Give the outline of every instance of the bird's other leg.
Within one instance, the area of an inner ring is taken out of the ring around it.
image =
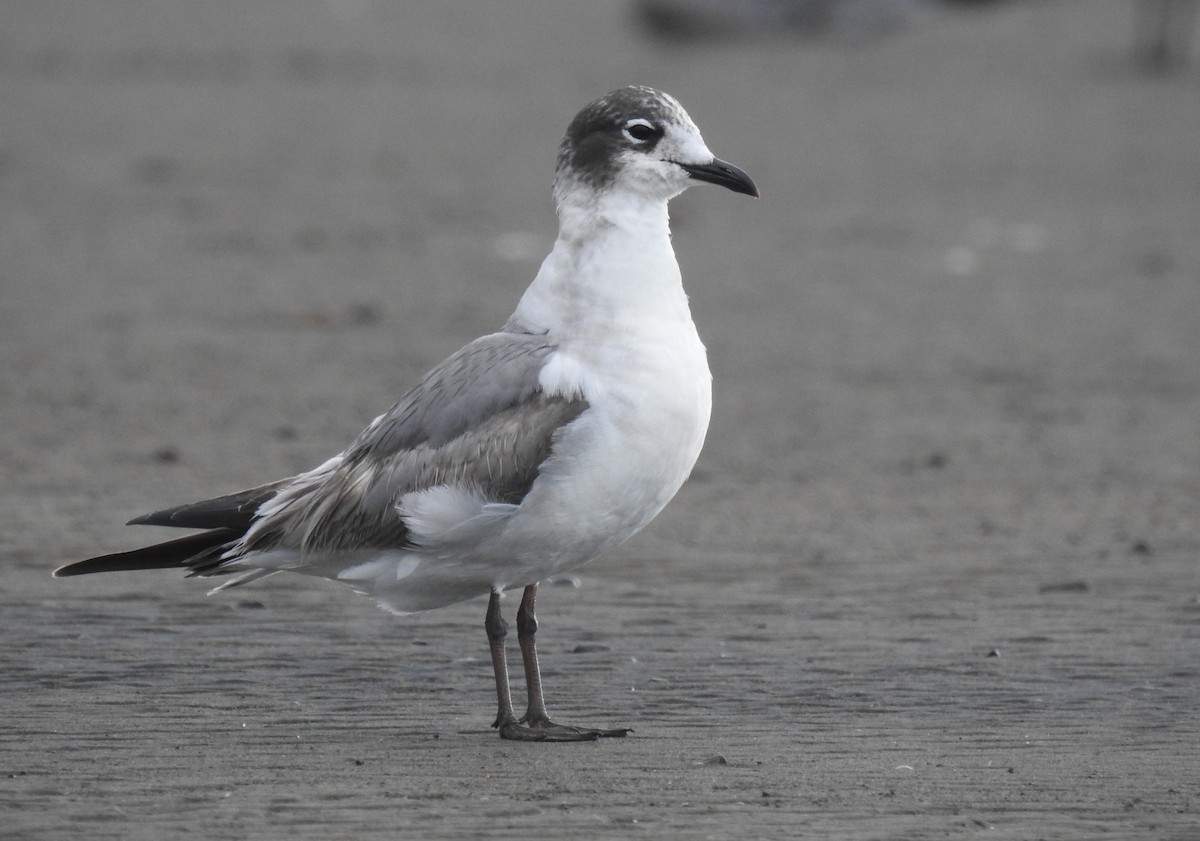
[[[516,726],[517,722],[511,700],[505,647],[508,625],[502,615],[500,608],[500,591],[492,590],[484,623],[489,643],[496,685],[498,708],[497,716],[492,726],[500,729],[502,734],[505,726]]]
[[[559,725],[550,720],[545,705],[535,642],[535,636],[538,628],[535,612],[535,604],[538,584],[526,586],[517,616],[517,632],[525,671],[528,697],[528,706],[525,715],[511,727],[501,726],[500,731],[503,738],[522,740],[549,741],[590,741],[602,737],[623,737],[630,731],[624,728],[607,730]]]

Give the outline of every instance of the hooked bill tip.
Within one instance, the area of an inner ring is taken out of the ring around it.
[[[714,158],[710,163],[697,165],[691,164],[678,164],[694,179],[724,187],[738,193],[749,195],[759,199],[761,195],[756,185],[749,175],[739,168],[727,162]]]

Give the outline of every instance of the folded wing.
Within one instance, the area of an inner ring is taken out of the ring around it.
[[[582,398],[545,394],[539,384],[539,372],[554,348],[543,336],[515,333],[498,333],[480,338],[440,364],[388,411],[374,420],[342,454],[300,476],[134,518],[130,524],[208,529],[202,533],[135,550],[97,557],[59,568],[56,577],[117,570],[183,567],[195,575],[212,575],[232,571],[226,567],[250,553],[280,550],[304,554],[408,547],[410,534],[396,503],[407,493],[447,484],[468,488],[492,501],[517,505],[529,491],[560,430],[588,407]]]

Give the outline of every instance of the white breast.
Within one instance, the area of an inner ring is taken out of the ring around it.
[[[542,372],[540,382],[547,393],[584,397],[589,409],[563,431],[536,482],[505,530],[526,574],[548,575],[601,554],[645,526],[671,499],[688,476],[702,448],[711,410],[711,377],[704,348],[697,335],[670,242],[665,206],[640,216],[626,212],[625,223],[587,232],[582,245],[561,237],[513,318],[547,334],[559,345]]]
[[[534,552],[521,552],[525,563],[547,565],[547,575],[594,557],[628,538],[652,520],[672,498],[689,475],[703,445],[711,409],[711,380],[703,347],[693,329],[678,331],[668,345],[660,342],[611,348],[607,358],[595,361],[575,359],[561,364],[580,373],[590,408],[562,434],[535,484],[507,529]],[[569,358],[572,351],[569,347],[560,351]]]

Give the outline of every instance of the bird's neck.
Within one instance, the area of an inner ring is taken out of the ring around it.
[[[692,323],[672,245],[666,200],[628,192],[577,190],[558,195],[559,235],[533,283],[522,298],[511,323],[539,332],[571,334],[580,331],[635,331],[654,323],[662,328],[674,323]]]
[[[561,181],[556,185],[555,196],[559,222],[559,240],[588,240],[607,230],[627,231],[634,234],[670,237],[667,199],[630,190],[592,189],[567,181],[565,187]]]

